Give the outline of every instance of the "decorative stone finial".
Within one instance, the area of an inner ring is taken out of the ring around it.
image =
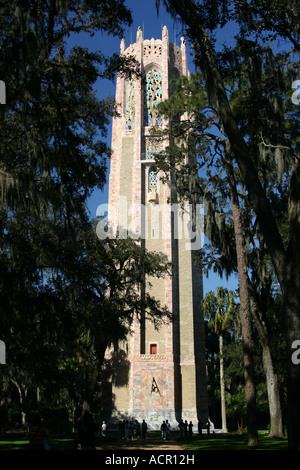
[[[182,51],[186,51],[186,42],[184,37],[182,35],[181,40],[181,49]]]
[[[168,33],[168,30],[166,26],[164,26],[162,32],[162,39],[167,39],[167,41],[169,37]]]
[[[125,38],[122,38],[120,46],[120,52],[122,55],[125,51]]]
[[[142,41],[143,39],[143,33],[141,28],[139,25],[137,32],[136,41],[139,42],[137,41]]]

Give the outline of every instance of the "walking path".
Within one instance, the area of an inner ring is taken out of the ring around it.
[[[97,450],[163,450],[171,450],[178,451],[183,450],[182,445],[177,441],[172,439],[164,441],[149,437],[146,440],[138,439],[122,441],[107,441],[100,445],[102,446],[97,446]]]

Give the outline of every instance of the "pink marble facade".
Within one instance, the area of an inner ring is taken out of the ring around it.
[[[124,418],[146,419],[151,428],[159,427],[162,419],[168,419],[176,428],[179,417],[184,413],[186,418],[196,420],[207,412],[205,400],[198,408],[197,388],[201,388],[204,397],[205,381],[201,372],[202,384],[190,383],[195,390],[191,400],[185,402],[182,393],[183,388],[180,377],[184,372],[184,366],[188,365],[189,371],[186,376],[195,382],[197,378],[196,370],[198,366],[195,361],[198,356],[197,350],[190,354],[185,354],[185,347],[180,342],[186,341],[187,334],[179,331],[180,304],[175,294],[174,279],[168,275],[158,287],[160,297],[171,312],[177,315],[174,323],[169,321],[163,326],[157,338],[158,354],[149,354],[148,344],[142,344],[145,340],[141,333],[140,323],[135,321],[132,334],[128,339],[127,346],[122,349],[129,365],[127,382],[118,387],[112,383],[112,402],[110,411],[115,418]],[[120,207],[120,196],[125,197],[129,206],[135,205],[148,204],[146,196],[146,178],[151,162],[143,160],[143,139],[149,134],[150,128],[144,126],[144,89],[140,79],[135,81],[134,127],[126,129],[126,88],[128,80],[118,75],[116,86],[116,101],[120,116],[113,119],[112,130],[112,152],[109,182],[109,193],[110,221],[116,228],[120,223],[120,219],[124,220],[124,214]],[[162,80],[162,100],[168,98],[170,78],[174,73],[188,75],[185,40],[181,37],[181,47],[169,43],[168,30],[164,26],[161,39],[144,39],[140,28],[137,32],[136,42],[126,47],[124,39],[121,41],[120,54],[132,55],[137,59],[144,75],[153,67],[158,71]],[[159,241],[159,246],[167,255],[170,261],[174,262],[174,245],[171,234],[171,206],[167,218],[169,225],[169,237]],[[169,190],[167,186],[158,193],[158,204],[168,205]],[[193,342],[194,332],[193,315],[191,320],[186,321],[188,331],[190,322],[190,334]],[[193,273],[186,264],[183,275],[190,278],[191,285]],[[141,216],[136,227],[138,232],[142,229],[143,221]],[[112,360],[113,350],[107,353],[107,363]],[[151,243],[145,242],[146,249],[152,248]],[[206,364],[201,364],[200,369],[204,370]],[[133,215],[129,215],[129,225]],[[204,344],[202,340],[201,347],[203,352]]]

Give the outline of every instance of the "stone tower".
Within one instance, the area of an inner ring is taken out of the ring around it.
[[[140,64],[144,80],[117,76],[116,93],[119,115],[113,119],[112,136],[112,152],[109,183],[109,221],[111,226],[141,237],[145,249],[164,252],[174,265],[173,275],[162,279],[153,279],[151,292],[172,314],[173,320],[164,325],[157,331],[149,320],[134,323],[134,331],[126,343],[120,345],[118,351],[108,350],[106,356],[103,418],[108,419],[145,419],[152,430],[161,425],[162,420],[167,419],[177,429],[180,418],[196,423],[200,418],[204,423],[207,418],[205,351],[204,346],[204,328],[200,307],[202,295],[202,275],[193,262],[194,250],[193,241],[183,228],[183,214],[173,205],[169,203],[171,194],[168,185],[162,183],[156,170],[153,155],[165,146],[166,142],[153,135],[153,128],[162,128],[164,124],[156,109],[156,104],[169,96],[171,78],[188,74],[185,40],[181,37],[181,47],[169,43],[168,30],[164,26],[161,39],[144,40],[142,30],[138,29],[135,43],[126,48],[124,38],[121,42],[120,54],[134,56]]]

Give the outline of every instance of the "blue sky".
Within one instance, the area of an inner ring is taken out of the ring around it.
[[[132,43],[136,42],[136,33],[139,26],[143,29],[144,39],[150,39],[153,37],[157,39],[162,37],[162,28],[166,25],[168,29],[170,42],[175,43],[180,46],[180,39],[183,34],[183,32],[180,24],[174,22],[161,3],[160,9],[158,15],[155,5],[155,0],[139,1],[141,0],[127,0],[126,5],[131,10],[133,22],[132,26],[126,29],[124,33],[126,48]],[[120,39],[99,33],[92,38],[87,35],[75,36],[72,39],[72,43],[78,42],[80,45],[97,49],[101,49],[104,54],[108,56],[114,53],[119,53],[120,49]],[[220,279],[218,275],[211,273],[208,279],[204,276],[204,294],[210,290],[214,290],[217,286],[221,285],[230,289],[237,289],[237,280],[235,277],[227,281],[224,279]],[[106,184],[104,190],[96,190],[88,201],[88,207],[92,218],[96,217],[96,213],[97,207],[101,204],[107,203],[108,193],[108,185]],[[97,86],[97,94],[102,97],[114,96],[115,90],[115,82],[102,81]],[[194,71],[191,52],[187,43],[187,52],[188,64],[190,72]],[[222,41],[230,40],[230,31],[224,32],[220,37]],[[111,143],[111,125],[109,126],[107,139],[109,146]]]

